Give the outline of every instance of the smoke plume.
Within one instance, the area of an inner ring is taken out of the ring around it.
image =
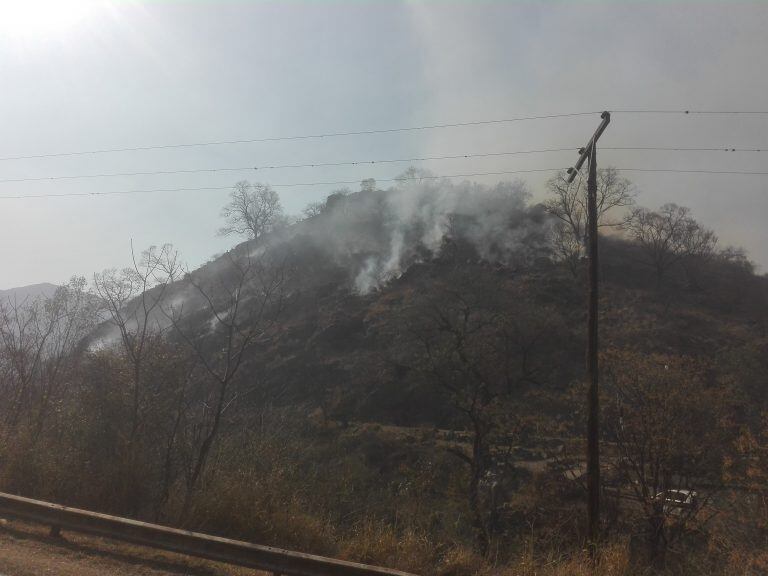
[[[454,183],[446,179],[422,178],[402,181],[388,190],[378,190],[367,180],[365,189],[355,193],[341,192],[331,195],[319,213],[296,226],[293,235],[300,235],[326,250],[337,262],[350,270],[352,286],[359,293],[364,294],[401,275],[412,263],[441,256],[451,250],[469,258],[482,259],[514,266],[547,254],[549,220],[541,205],[529,205],[530,195],[523,181],[504,182],[489,186],[468,182]],[[414,171],[408,171],[408,177],[413,178]]]

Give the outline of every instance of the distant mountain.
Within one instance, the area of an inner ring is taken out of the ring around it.
[[[21,302],[28,299],[34,299],[38,297],[42,297],[46,298],[52,296],[59,286],[49,283],[40,283],[21,287],[17,287],[4,290],[0,290],[0,301],[5,301],[9,299]]]

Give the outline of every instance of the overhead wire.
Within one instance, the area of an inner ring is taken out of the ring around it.
[[[578,146],[567,147],[480,153],[471,153],[437,156],[429,156],[389,159],[359,160],[332,162],[320,162],[232,167],[223,167],[165,170],[81,174],[11,178],[0,179],[0,184],[13,183],[121,177],[191,174],[229,172],[264,171],[271,170],[372,165],[394,163],[435,161],[480,158],[559,152],[578,150]],[[665,147],[643,146],[625,146],[621,147],[601,147],[601,150],[614,151],[672,151],[679,152],[688,151],[742,153],[761,153],[768,152],[768,148],[703,147]]]
[[[473,121],[422,125],[405,127],[256,138],[99,149],[1,157],[0,161],[4,161],[142,151],[252,143],[314,139],[418,131],[583,116],[600,113],[595,111],[514,117]],[[477,153],[405,158],[332,162],[320,162],[255,166],[136,171],[12,178],[0,179],[0,183],[12,183],[136,176],[146,176],[267,170],[347,166],[462,159],[467,158],[494,157],[575,150],[578,147],[570,147],[500,152]],[[198,187],[194,188],[166,188],[101,192],[71,192],[55,194],[43,194],[0,196],[1,199],[42,198],[68,196],[85,196],[207,190],[225,190],[231,187]],[[718,147],[632,146],[614,146],[601,149],[619,151],[644,151],[746,152],[759,153],[768,151],[766,148]],[[615,109],[614,114],[768,115],[768,111],[725,110],[643,109]],[[635,168],[622,168],[619,170],[639,172],[721,174],[742,175],[766,175],[768,172],[736,170],[702,170]],[[525,170],[473,173],[386,179],[380,181],[390,182],[414,179],[432,179],[481,176],[551,171],[561,169],[535,169]],[[359,180],[329,182],[278,183],[271,186],[280,187],[354,184]]]
[[[617,167],[616,170],[630,172],[670,173],[699,174],[710,174],[714,175],[718,174],[729,175],[768,175],[768,171],[725,170],[691,169],[666,169],[644,168],[625,168]]]
[[[27,195],[8,195],[0,196],[0,200],[15,199],[49,198],[79,196],[97,196],[143,194],[169,192],[220,191],[232,189],[232,185],[226,186],[197,187],[191,188],[170,188],[125,190],[121,191],[93,192],[76,192],[33,194]],[[393,182],[431,180],[435,180],[447,178],[459,178],[487,176],[496,176],[529,173],[546,172],[557,172],[566,168],[544,168],[542,169],[534,169],[456,174],[438,175],[423,175],[411,177],[401,177],[385,179],[375,179],[379,182]],[[361,179],[356,180],[286,183],[270,183],[270,187],[286,187],[325,186],[359,184]]]
[[[675,109],[618,109],[614,110],[610,110],[612,114],[674,114],[697,115],[768,115],[768,111],[723,110],[697,110]]]
[[[99,192],[74,192],[21,195],[0,195],[0,200],[86,196],[98,196],[142,194],[169,192],[220,191],[233,189],[229,186],[190,187],[145,189]],[[432,180],[488,176],[496,176],[531,173],[556,172],[566,169],[565,168],[549,168],[501,171],[480,172],[438,175],[423,175],[412,177],[400,177],[384,179],[374,179],[378,182],[396,182],[422,180]],[[647,168],[624,167],[616,167],[617,171],[633,172],[697,174],[720,175],[768,175],[768,171],[724,170]],[[328,186],[358,184],[360,179],[353,180],[321,181],[288,183],[270,183],[270,187],[287,187]]]
[[[755,153],[768,152],[768,148],[746,148],[724,147],[670,147],[648,146],[616,147],[609,147],[601,146],[599,150],[630,151],[692,151],[715,152],[726,152],[730,153],[743,152],[753,152]]]
[[[226,171],[263,171],[268,170],[350,166],[445,160],[467,159],[485,157],[494,157],[554,152],[572,151],[577,150],[578,146],[572,147],[526,150],[503,152],[475,153],[390,159],[364,160],[333,162],[321,162],[234,167],[189,169],[125,172],[86,174],[32,177],[0,179],[0,183],[14,183],[40,181],[113,177],[163,175],[223,172]]]
[[[146,151],[171,149],[269,142],[316,139],[406,132],[508,123],[582,116],[597,114],[601,112],[581,112],[515,117],[485,120],[435,124],[393,128],[332,132],[311,134],[212,141],[114,148],[49,153],[0,157],[0,161],[5,161],[102,154],[125,152]]]
[[[115,153],[229,145],[270,142],[330,138],[418,131],[509,123],[583,116],[599,114],[603,111],[583,111],[578,112],[523,116],[483,120],[422,125],[392,128],[349,131],[343,131],[297,135],[209,141],[96,149],[10,156],[0,157],[0,162],[7,161]],[[768,111],[728,110],[647,109],[616,109],[610,111],[614,114],[674,114],[697,115],[768,115]]]

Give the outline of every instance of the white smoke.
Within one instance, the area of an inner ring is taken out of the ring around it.
[[[368,293],[377,286],[380,280],[380,274],[378,270],[378,263],[375,257],[370,257],[366,259],[364,264],[354,281],[354,287],[357,292],[363,294]]]
[[[507,263],[540,254],[545,248],[547,219],[541,210],[528,207],[529,194],[523,182],[506,182],[490,187],[468,182],[455,184],[447,180],[405,181],[384,194],[385,230],[388,237],[386,249],[367,259],[355,282],[356,290],[364,293],[402,274],[409,265],[425,255],[436,256],[449,238],[466,241],[473,246],[480,258]]]
[[[411,264],[441,255],[448,245],[467,247],[474,251],[473,257],[509,265],[514,265],[546,253],[548,244],[546,238],[549,220],[541,207],[528,205],[530,196],[524,182],[504,182],[489,186],[468,182],[454,183],[446,179],[418,178],[418,172],[411,170],[405,174],[410,178],[387,190],[377,190],[369,184],[366,190],[357,193],[335,194],[330,197],[322,213],[298,224],[289,234],[295,241],[309,242],[334,258],[337,263],[349,270],[353,289],[362,295],[402,275]]]

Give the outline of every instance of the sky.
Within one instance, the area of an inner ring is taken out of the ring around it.
[[[238,241],[216,236],[229,187],[239,180],[274,184],[288,213],[298,214],[307,203],[323,199],[340,185],[277,186],[283,184],[349,181],[376,178],[382,187],[412,164],[438,175],[562,168],[574,164],[576,153],[598,126],[600,110],[613,110],[611,123],[599,143],[604,147],[768,148],[768,115],[636,114],[621,110],[768,111],[768,75],[763,71],[768,50],[768,2],[373,2],[312,2],[0,0],[0,180],[137,172],[245,167],[240,171],[0,182],[0,288],[53,282],[131,263],[131,249],[172,242],[192,269]],[[638,203],[653,209],[668,201],[691,207],[695,217],[718,233],[722,245],[744,246],[765,273],[768,267],[768,175],[682,174],[625,171],[638,188]],[[618,168],[768,171],[768,152],[681,152],[604,150],[598,150],[598,165]],[[572,113],[596,112],[578,116],[377,134],[17,159],[10,157],[398,128]],[[573,151],[418,162],[312,168],[254,169],[248,167],[535,150],[570,147]],[[222,188],[216,190],[26,198],[1,197],[202,187]],[[522,173],[536,199],[543,199],[548,172]],[[473,177],[486,184],[518,175]]]

